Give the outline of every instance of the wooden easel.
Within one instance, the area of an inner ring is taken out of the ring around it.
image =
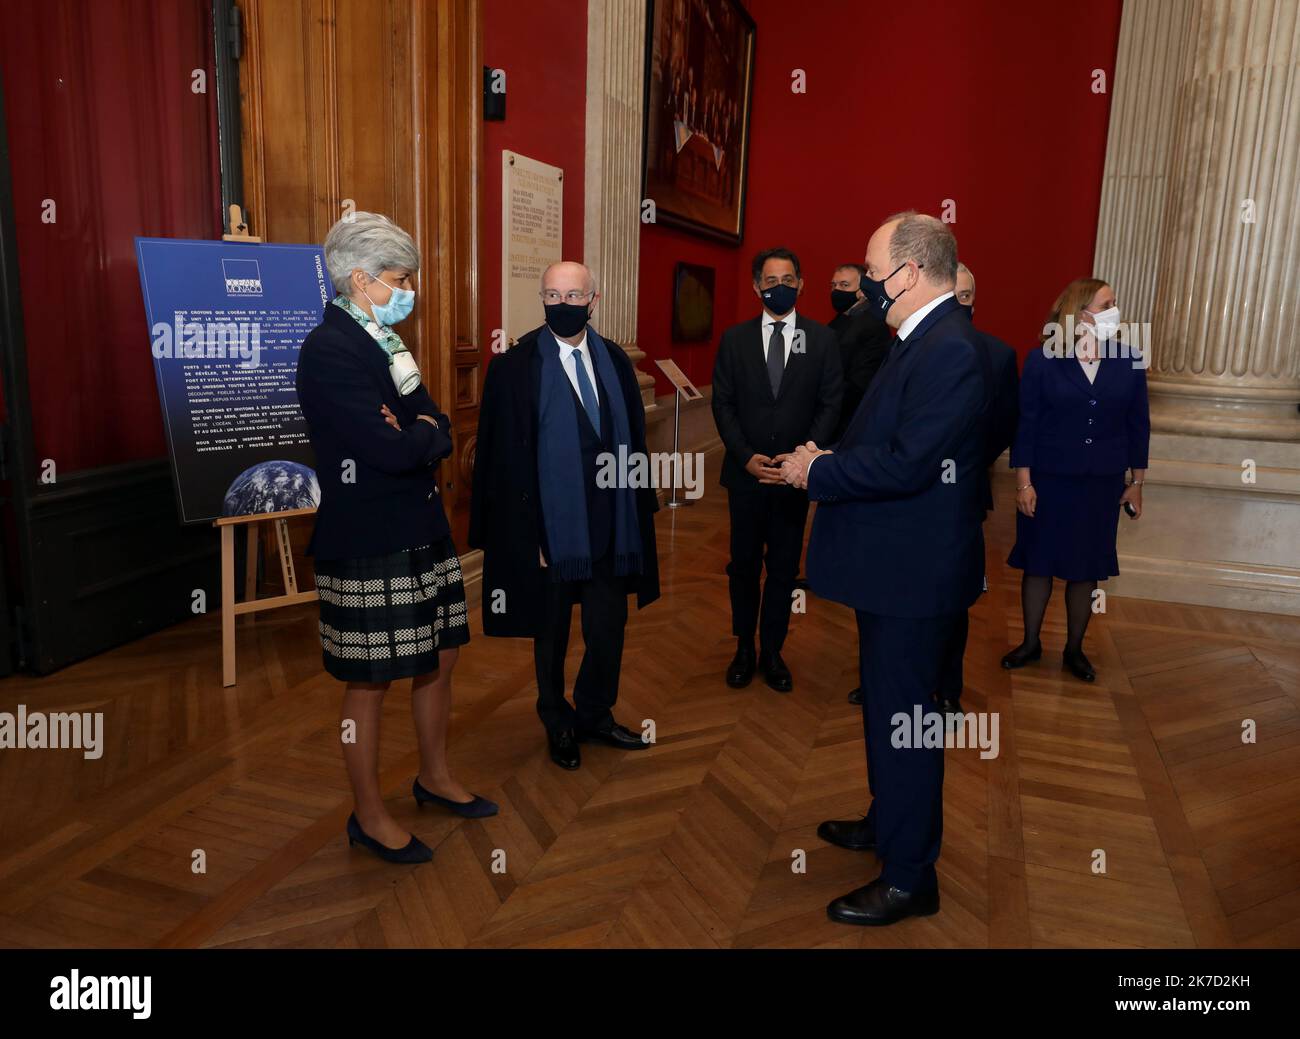
[[[236,618],[241,615],[314,601],[318,598],[317,590],[302,591],[298,589],[288,525],[289,517],[314,514],[315,508],[301,508],[270,513],[218,518],[213,524],[221,533],[221,588],[223,687],[230,687],[236,683]],[[259,555],[259,530],[262,523],[274,523],[284,589],[282,594],[262,599],[257,599],[257,567]],[[235,602],[235,530],[239,525],[246,527],[245,601]]]
[[[315,508],[302,508],[277,512],[219,518],[212,523],[221,533],[222,638],[223,687],[233,686],[236,681],[236,620],[237,616],[313,601],[318,598],[317,590],[303,591],[298,590],[287,519],[291,517],[315,513]],[[257,570],[259,558],[259,533],[261,523],[274,523],[284,589],[283,594],[262,599],[257,599]],[[246,531],[245,601],[235,602],[235,528],[243,525]],[[248,234],[248,227],[239,205],[231,205],[229,209],[231,233],[222,235],[224,241],[260,243],[263,239]]]
[[[222,235],[223,240],[236,242],[261,243],[262,237],[248,235],[248,226],[243,216],[241,206],[232,203],[228,208],[231,232]]]

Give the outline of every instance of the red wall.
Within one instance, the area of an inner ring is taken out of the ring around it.
[[[839,263],[861,262],[870,233],[886,215],[908,207],[940,216],[944,199],[955,199],[960,256],[977,275],[977,324],[1027,352],[1053,299],[1070,279],[1091,274],[1111,93],[1092,93],[1092,69],[1102,68],[1112,88],[1121,0],[1079,0],[1065,5],[1026,0],[955,4],[941,0],[915,0],[910,5],[835,4],[825,17],[794,16],[781,0],[746,0],[758,27],[745,237],[739,250],[651,225],[642,230],[639,344],[652,359],[670,356],[699,384],[709,383],[717,341],[726,325],[758,313],[748,268],[754,252],[780,243],[799,254],[807,284],[799,308],[819,320],[828,320],[830,273]],[[678,259],[717,267],[713,343],[671,343],[671,279]],[[792,71],[806,71],[807,93],[792,93]],[[661,378],[657,392],[671,392]]]
[[[493,331],[501,326],[502,150],[507,149],[564,169],[562,251],[565,259],[583,260],[587,29],[585,0],[484,0],[484,63],[506,72],[506,120],[484,123],[483,175],[481,181],[482,234],[479,259],[481,333],[485,362],[492,358]],[[542,303],[537,301],[537,325],[543,323]]]

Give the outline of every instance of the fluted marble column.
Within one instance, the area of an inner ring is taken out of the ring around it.
[[[1187,44],[1191,0],[1152,0],[1124,5],[1111,107],[1093,275],[1116,287],[1125,321],[1151,323],[1153,316],[1169,161],[1174,139],[1174,119]]]
[[[641,212],[642,136],[646,0],[588,0],[588,15],[584,261],[595,272],[602,296],[596,320],[597,327],[624,348],[636,367],[646,356],[637,346],[637,316]],[[655,409],[653,377],[637,368],[638,381],[648,411]]]
[[[1153,431],[1143,516],[1137,523],[1120,518],[1118,544],[1121,575],[1107,585],[1116,595],[1300,615],[1300,566],[1294,547],[1300,540],[1300,337],[1295,330],[1300,304],[1300,90],[1300,0],[1129,0],[1123,8],[1094,271],[1114,285],[1126,320],[1150,323],[1149,382]]]
[[[1300,442],[1300,231],[1295,209],[1300,201],[1300,4],[1293,0],[1157,0],[1153,3],[1125,4],[1095,270],[1115,282],[1128,318],[1151,321],[1152,353],[1149,376],[1153,428],[1163,432]]]

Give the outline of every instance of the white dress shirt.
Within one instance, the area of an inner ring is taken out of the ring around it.
[[[581,349],[581,357],[598,404],[600,400],[599,384],[595,374],[593,361],[587,343],[587,336],[584,328],[580,341],[576,344],[570,344],[556,337],[556,341],[559,347],[562,366],[580,400],[581,392],[576,371],[574,354]]]
[[[1089,382],[1094,384],[1100,364],[1100,359],[1095,359],[1087,361],[1077,358],[1076,354],[1076,358]]]
[[[933,300],[919,309],[902,322],[898,331],[898,337],[900,341],[904,341],[923,319],[934,309],[945,300],[955,297],[955,293],[950,291]]]
[[[784,323],[781,331],[783,343],[783,368],[788,362],[793,342],[796,323],[796,313],[793,309],[786,315],[779,319],[773,317],[765,308],[761,317],[761,335],[765,364],[767,359],[769,346],[773,325],[779,320]]]

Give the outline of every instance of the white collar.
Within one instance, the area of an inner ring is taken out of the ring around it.
[[[955,294],[952,290],[926,304],[903,321],[898,330],[898,336],[900,340],[905,340],[910,334],[932,310],[947,299],[955,298]]]
[[[556,341],[562,351],[565,351],[563,356],[566,358],[575,350],[580,350],[586,346],[587,338],[585,327],[582,333],[582,337],[577,344],[571,344],[563,340],[556,337]]]
[[[783,330],[789,328],[794,328],[796,323],[796,310],[792,309],[789,313],[780,318],[774,318],[765,307],[762,311],[762,326],[765,330],[779,320],[783,323]]]

